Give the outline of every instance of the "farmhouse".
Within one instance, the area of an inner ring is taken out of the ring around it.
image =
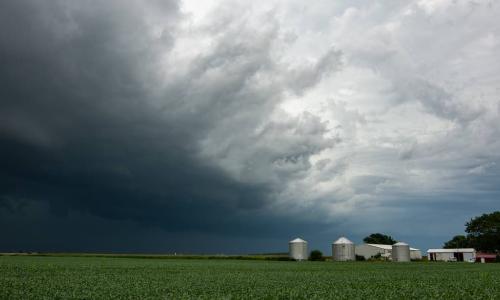
[[[432,261],[468,261],[473,262],[475,259],[476,253],[475,249],[471,248],[456,248],[454,249],[430,249],[427,251],[429,260]]]
[[[355,253],[356,255],[365,257],[366,260],[379,254],[383,257],[388,259],[392,259],[392,245],[376,244],[363,244],[355,247]],[[421,251],[415,248],[410,248],[410,259],[422,259]]]

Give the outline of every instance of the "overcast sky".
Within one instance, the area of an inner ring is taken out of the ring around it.
[[[343,234],[357,243],[372,232],[386,233],[417,248],[439,247],[454,235],[463,233],[464,223],[474,216],[500,209],[500,3],[492,0],[332,1],[267,0],[263,1],[4,0],[0,2],[0,229],[0,251],[83,251],[243,253],[286,251],[288,240],[300,236],[328,254],[329,244]]]

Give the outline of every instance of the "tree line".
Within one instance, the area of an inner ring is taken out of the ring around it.
[[[500,255],[500,211],[496,211],[491,213],[482,215],[477,217],[473,217],[470,221],[465,223],[465,229],[466,235],[456,235],[450,240],[444,243],[443,248],[447,249],[460,248],[473,248],[477,251],[495,253]],[[375,244],[392,245],[398,242],[395,239],[388,235],[380,233],[373,233],[363,239],[364,242],[368,244]],[[312,250],[309,259],[312,260],[324,260],[323,254],[318,250]]]
[[[486,213],[480,216],[474,217],[469,221],[465,223],[465,229],[466,235],[456,235],[450,240],[444,243],[443,248],[447,249],[458,248],[473,248],[479,251],[500,254],[500,211],[496,211],[491,213]],[[364,243],[393,245],[397,241],[387,234],[375,233],[368,236],[363,239]]]
[[[444,243],[444,248],[473,248],[479,251],[495,253],[500,253],[500,211],[495,211],[495,212],[472,218],[470,221],[465,223],[465,229],[466,235],[456,235],[450,240]]]
[[[469,221],[465,223],[465,229],[466,235],[456,235],[450,240],[444,243],[443,248],[447,249],[458,248],[473,248],[479,251],[500,254],[500,211],[496,211],[491,213],[486,213],[480,216],[474,217]],[[398,242],[390,236],[379,233],[374,233],[362,239],[366,243],[391,245]]]

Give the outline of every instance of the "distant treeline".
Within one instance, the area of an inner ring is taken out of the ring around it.
[[[7,256],[30,256],[63,257],[92,257],[115,258],[126,258],[149,259],[219,259],[250,260],[257,260],[280,261],[288,261],[293,260],[286,254],[253,255],[200,255],[178,254],[111,254],[89,253],[0,253],[0,255]]]

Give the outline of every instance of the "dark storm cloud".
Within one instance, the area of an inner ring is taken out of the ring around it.
[[[248,207],[258,206],[262,197],[257,190],[237,185],[209,168],[201,167],[192,156],[192,132],[181,124],[172,124],[147,103],[148,92],[141,79],[136,77],[138,70],[149,63],[157,46],[167,51],[170,40],[144,38],[147,28],[131,8],[104,7],[97,2],[71,3],[67,7],[62,3],[8,2],[2,9],[2,99],[2,171],[5,182],[4,192],[50,202],[55,211],[73,208],[112,218],[129,218],[164,224],[171,227],[199,226],[186,218],[205,220],[214,209],[226,213],[231,206]],[[166,10],[166,18],[178,18],[175,3]]]
[[[171,83],[164,85],[158,78],[162,56],[169,52],[175,43],[176,24],[183,19],[176,1],[154,1],[144,4],[137,1],[3,1],[0,5],[0,164],[0,210],[15,227],[16,220],[29,220],[33,213],[24,209],[40,203],[48,205],[48,213],[55,218],[66,218],[62,232],[80,234],[85,230],[84,215],[90,224],[95,217],[132,223],[137,227],[156,227],[168,232],[208,232],[250,235],[272,235],[284,228],[285,224],[265,211],[272,186],[264,183],[246,183],[232,179],[227,174],[201,159],[198,153],[199,143],[221,118],[232,116],[239,106],[233,99],[241,99],[247,109],[256,112],[243,118],[240,123],[253,122],[268,106],[267,97],[277,92],[271,89],[262,95],[251,91],[245,96],[245,82],[271,61],[266,52],[273,37],[273,29],[259,41],[248,44],[229,41],[242,33],[237,30],[226,32],[217,48],[195,61],[190,67],[188,76],[168,79]],[[225,81],[210,81],[206,73],[222,66],[231,68]],[[70,220],[75,211],[81,214],[77,223]],[[46,244],[58,239],[52,234],[47,234]],[[16,229],[10,229],[12,236],[16,236]],[[289,226],[300,226],[290,221]],[[330,55],[323,60],[332,60]]]
[[[499,6],[481,6],[471,11],[466,1],[403,1],[396,6],[366,1],[318,1],[306,7],[299,1],[215,1],[208,4],[190,0],[140,1],[61,1],[0,1],[0,227],[4,228],[0,249],[24,248],[35,249],[162,251],[184,248],[191,251],[260,249],[284,251],[287,239],[300,235],[314,244],[345,234],[357,241],[374,229],[431,246],[414,227],[444,240],[462,228],[462,223],[474,215],[496,209],[499,167],[498,78],[498,27],[495,21]],[[443,211],[455,213],[455,219],[443,226]],[[210,246],[211,240],[222,244]]]

